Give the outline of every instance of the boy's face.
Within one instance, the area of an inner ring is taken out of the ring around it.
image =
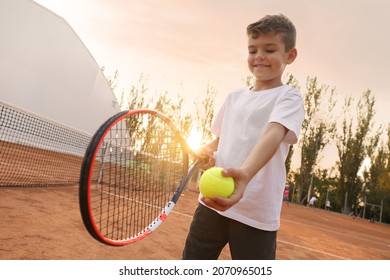
[[[250,36],[248,38],[248,66],[256,81],[253,90],[261,90],[268,89],[282,85],[281,78],[286,65],[291,64],[295,59],[297,55],[296,49],[294,48],[286,52],[285,49],[285,45],[280,34],[269,33],[267,34],[262,34],[255,39]]]

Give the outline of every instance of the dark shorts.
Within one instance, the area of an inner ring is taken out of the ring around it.
[[[265,231],[254,228],[226,217],[220,215],[216,212],[200,204],[195,212],[186,241],[182,258],[185,260],[216,260],[227,243],[229,244],[232,260],[275,260],[276,248],[277,231]]]

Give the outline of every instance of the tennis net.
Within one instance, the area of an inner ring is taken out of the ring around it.
[[[7,187],[18,186],[33,187],[78,184],[79,180],[80,170],[84,154],[92,136],[46,118],[0,101],[0,187]]]

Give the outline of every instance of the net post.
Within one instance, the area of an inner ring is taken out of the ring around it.
[[[363,216],[363,220],[365,217],[365,216],[367,201],[366,196],[364,196],[364,201]]]
[[[380,211],[380,215],[379,222],[381,223],[382,222],[383,208],[383,199],[382,197]]]

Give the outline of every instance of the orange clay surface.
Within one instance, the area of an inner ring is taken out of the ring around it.
[[[79,211],[77,186],[68,186],[64,187],[30,188],[0,188],[0,260],[86,260],[90,259],[99,260],[175,260],[181,258],[181,253],[197,201],[197,193],[192,191],[184,191],[176,206],[170,216],[152,235],[137,243],[122,247],[111,247],[95,241],[84,228]],[[372,223],[366,220],[355,220],[351,217],[319,209],[290,204],[290,206],[284,205],[282,210],[281,225],[278,237],[277,260],[338,260],[342,259],[363,260],[390,260],[390,226],[386,224]],[[228,245],[221,254],[220,259],[230,259]]]

